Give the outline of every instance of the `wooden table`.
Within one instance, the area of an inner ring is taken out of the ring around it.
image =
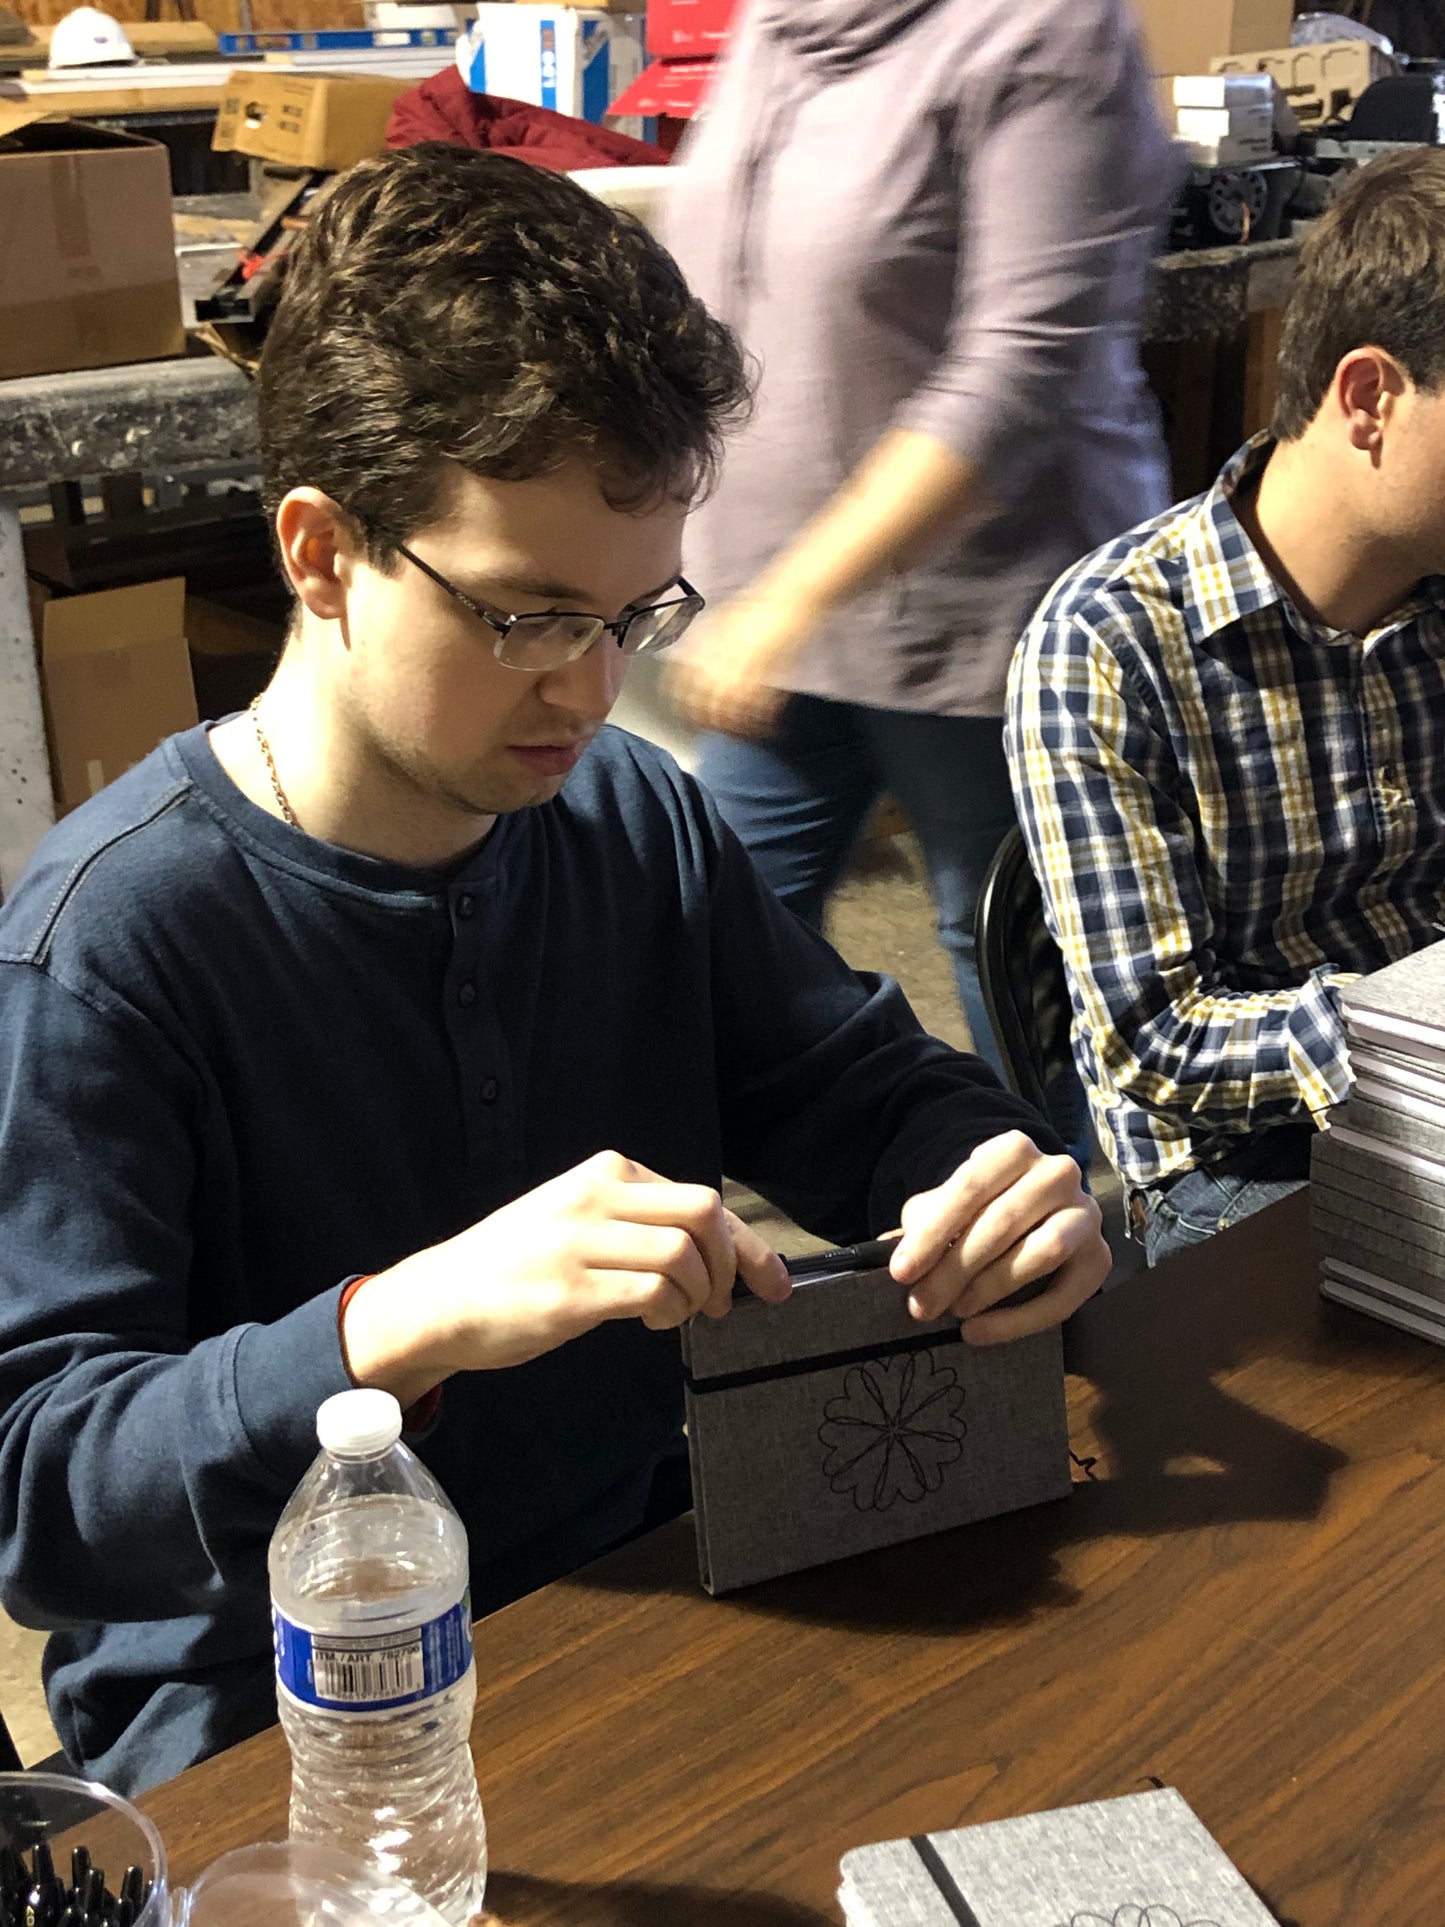
[[[712,1602],[697,1591],[690,1521],[675,1525],[478,1624],[480,1691],[474,1740],[494,1859],[487,1900],[505,1926],[814,1927],[836,1922],[837,1860],[850,1845],[1169,1784],[1179,1787],[1287,1927],[1440,1927],[1445,1910],[1445,1360],[1434,1348],[1319,1300],[1302,1195],[1093,1303],[1069,1334],[1074,1450],[1099,1462],[1070,1500]],[[144,1802],[163,1830],[180,1883],[225,1849],[285,1832],[286,1752],[275,1729],[157,1790]]]

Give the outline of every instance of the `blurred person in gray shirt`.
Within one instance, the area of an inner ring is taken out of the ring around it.
[[[704,730],[699,771],[777,894],[815,925],[870,807],[884,789],[898,798],[919,837],[975,1049],[999,1064],[979,990],[973,943],[974,906],[990,857],[1014,819],[1001,735],[1008,658],[1037,601],[1065,566],[1169,502],[1165,451],[1136,350],[1147,277],[1181,171],[1156,114],[1140,35],[1124,0],[746,0],[704,117],[689,137],[665,236],[697,293],[736,330],[762,370],[757,412],[730,442],[722,485],[689,525],[687,570],[716,609],[673,676],[673,696]]]

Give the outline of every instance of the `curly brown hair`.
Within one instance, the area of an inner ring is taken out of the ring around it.
[[[1283,441],[1298,440],[1323,405],[1341,358],[1356,348],[1373,345],[1395,357],[1416,387],[1431,393],[1445,384],[1445,151],[1419,148],[1376,160],[1352,175],[1305,241],[1290,296],[1281,339],[1273,433]]]
[[[356,522],[373,562],[389,568],[397,547],[438,512],[449,462],[485,477],[514,481],[544,475],[578,454],[595,461],[608,501],[627,510],[667,496],[691,501],[715,479],[724,431],[749,405],[749,379],[736,338],[690,292],[675,262],[641,225],[565,178],[517,160],[436,142],[365,160],[339,177],[318,201],[290,260],[258,374],[263,490],[269,512],[298,485],[321,489]]]

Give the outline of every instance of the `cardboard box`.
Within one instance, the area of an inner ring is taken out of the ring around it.
[[[1211,63],[1216,74],[1241,75],[1252,70],[1270,76],[1284,93],[1303,127],[1317,126],[1347,113],[1372,82],[1396,71],[1395,63],[1370,43],[1355,38],[1297,46],[1284,46],[1245,55],[1227,54]]]
[[[339,171],[383,150],[386,128],[395,98],[415,84],[407,78],[298,72],[277,68],[232,71],[223,90],[212,146],[215,151],[233,151],[294,168]]]
[[[1213,58],[1288,45],[1293,15],[1292,0],[1135,0],[1135,8],[1144,32],[1152,69],[1158,74],[1183,75],[1210,71]]]
[[[643,64],[642,19],[640,13],[618,14],[589,9],[487,0],[476,8],[476,28],[458,52],[470,90],[525,101],[597,124],[610,115],[615,101],[640,76]],[[619,129],[641,138],[641,124]]]
[[[245,708],[269,681],[287,638],[285,627],[198,597],[185,597],[184,621],[198,712],[209,721]]]
[[[184,353],[185,339],[174,247],[168,155],[159,143],[82,124],[33,117],[0,142],[0,377],[26,376],[149,360]]]
[[[166,737],[197,722],[198,714],[185,635],[183,578],[172,578],[127,588],[59,597],[32,581],[31,600],[40,651],[42,690],[57,814],[67,813],[143,758]]]
[[[652,55],[667,59],[719,55],[727,41],[739,0],[648,0],[646,49]]]

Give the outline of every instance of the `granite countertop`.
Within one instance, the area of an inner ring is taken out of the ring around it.
[[[1157,259],[1148,298],[1143,338],[1148,343],[1233,334],[1249,313],[1284,306],[1303,236],[1296,235],[1286,239],[1207,249],[1176,251]]]

